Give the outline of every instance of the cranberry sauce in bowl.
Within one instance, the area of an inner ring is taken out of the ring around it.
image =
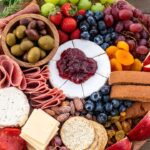
[[[94,75],[97,69],[97,63],[93,58],[89,58],[80,50],[76,48],[69,48],[62,53],[61,56],[60,60],[57,61],[57,67],[59,71],[59,74],[62,78],[67,79],[77,84],[83,83],[84,82],[90,78],[90,77]]]

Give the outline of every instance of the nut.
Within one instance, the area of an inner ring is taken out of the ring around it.
[[[45,112],[49,114],[49,115],[54,117],[56,115],[54,111],[50,109],[45,109]]]
[[[63,101],[61,105],[64,106],[69,106],[70,104],[70,102],[68,101]]]
[[[76,98],[72,101],[74,102],[75,109],[80,112],[83,110],[83,104],[81,100],[82,99]]]
[[[60,108],[59,106],[58,112],[59,114],[70,113],[71,109],[71,107],[69,106],[61,106]]]
[[[58,113],[59,107],[57,106],[53,106],[55,107],[51,107],[51,111],[52,109],[57,115]]]
[[[75,107],[73,101],[70,102],[71,111],[71,115],[74,115],[75,113]]]
[[[60,123],[64,122],[69,118],[70,114],[68,113],[63,114],[59,115],[56,119],[60,122],[62,122]]]
[[[91,114],[87,114],[85,117],[90,120],[92,120],[92,115]]]

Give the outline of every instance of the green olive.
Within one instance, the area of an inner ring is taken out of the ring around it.
[[[54,48],[54,40],[51,36],[47,35],[45,36],[40,37],[39,41],[38,39],[38,44],[40,47],[41,48],[44,50],[49,51],[53,48]]]
[[[34,46],[33,42],[29,40],[24,40],[26,41],[22,41],[20,45],[21,50],[26,51],[30,50],[33,46],[34,48]]]
[[[16,44],[16,38],[14,34],[12,33],[8,33],[6,39],[6,43],[10,46],[12,46]]]
[[[24,51],[22,51],[19,44],[17,44],[11,47],[11,51],[12,55],[17,56],[18,57],[23,55],[24,53]]]
[[[13,32],[14,35],[16,35],[16,29],[14,29]]]
[[[27,58],[28,62],[32,63],[36,63],[37,62],[40,60],[40,49],[38,47],[34,47],[29,50]]]
[[[16,36],[19,40],[20,39],[24,38],[25,34],[26,26],[22,25],[21,25],[17,27],[16,30]]]
[[[46,58],[46,52],[44,50],[40,50],[40,57],[42,60],[45,56]]]

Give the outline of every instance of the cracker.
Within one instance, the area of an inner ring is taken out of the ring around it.
[[[94,121],[91,121],[92,125],[93,124],[95,131],[98,135],[99,139],[98,137],[98,143],[95,149],[96,150],[104,150],[107,143],[108,139],[107,133],[104,127],[100,124]]]
[[[82,117],[73,117],[69,119],[63,124],[63,125],[60,132],[61,137],[63,142],[66,146],[68,149],[73,150],[80,150],[87,149],[93,143],[95,136],[95,131],[93,126],[91,122],[88,120]]]

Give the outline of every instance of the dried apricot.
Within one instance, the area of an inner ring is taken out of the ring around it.
[[[129,45],[124,41],[120,41],[117,43],[117,47],[122,50],[128,51],[129,53]]]
[[[110,59],[113,58],[115,58],[115,54],[118,49],[116,46],[109,46],[106,50],[106,52]]]
[[[125,65],[123,66],[128,66],[134,63],[134,58],[133,57],[129,52],[121,50],[118,50],[116,53],[116,58],[120,64]]]
[[[140,60],[139,59],[135,59],[133,64],[131,65],[130,69],[133,71],[141,71],[143,66]]]
[[[122,71],[122,65],[117,61],[118,60],[114,58],[110,60],[111,66],[111,71]]]
[[[131,69],[131,65],[127,66],[122,65],[122,69],[125,71],[127,71],[131,70],[130,67]]]
[[[117,131],[115,135],[116,142],[117,141],[118,141],[122,140],[125,136],[125,132],[122,130],[118,131]]]

